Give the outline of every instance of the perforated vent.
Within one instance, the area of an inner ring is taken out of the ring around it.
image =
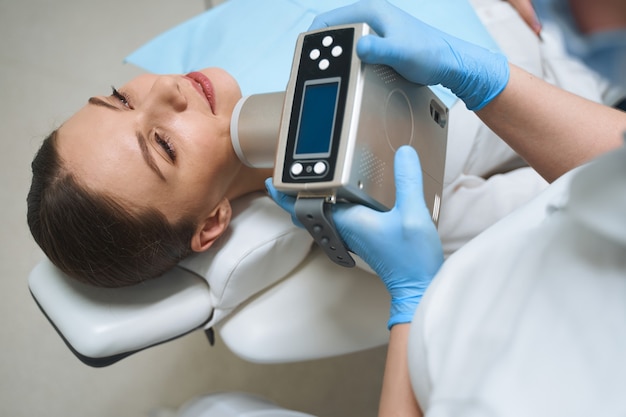
[[[368,149],[362,149],[361,154],[359,170],[359,175],[374,186],[382,186],[384,180],[384,176],[386,168],[386,163],[375,155]]]
[[[390,67],[385,65],[374,65],[373,72],[380,77],[383,82],[387,84],[397,81],[399,77],[398,73]]]

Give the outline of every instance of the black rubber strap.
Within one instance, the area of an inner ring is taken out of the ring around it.
[[[341,266],[347,267],[351,267],[355,266],[355,262],[349,253],[342,240],[336,230],[332,217],[331,208],[331,204],[322,197],[311,198],[307,197],[298,197],[295,204],[295,212],[297,217],[302,224],[309,232],[316,242],[325,252],[330,259]]]

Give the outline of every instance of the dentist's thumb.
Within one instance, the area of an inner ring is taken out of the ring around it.
[[[418,210],[428,210],[424,199],[423,186],[423,176],[419,157],[415,149],[409,146],[402,146],[397,151],[395,155],[394,166],[394,170],[396,190],[396,202],[395,206],[403,213],[407,210],[413,211]]]

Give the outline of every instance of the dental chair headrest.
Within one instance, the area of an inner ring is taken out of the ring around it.
[[[29,275],[29,288],[36,302],[68,346],[81,361],[93,367],[107,366],[133,353],[178,337],[200,328],[210,328],[252,296],[282,279],[300,264],[310,251],[312,240],[308,232],[293,225],[290,218],[263,193],[254,193],[232,202],[233,218],[228,230],[209,251],[193,255],[162,276],[135,286],[120,288],[98,288],[79,283],[65,275],[46,259],[40,262]]]
[[[178,337],[202,326],[210,320],[213,308],[207,283],[192,273],[177,267],[160,277],[135,286],[113,289],[92,287],[70,278],[53,265],[49,260],[45,259],[34,268],[29,277],[30,291],[40,308],[75,355],[86,364],[96,367],[107,366],[137,351]]]

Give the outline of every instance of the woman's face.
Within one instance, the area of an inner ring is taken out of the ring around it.
[[[142,75],[119,88],[112,95],[92,97],[87,104],[59,128],[57,139],[58,151],[65,167],[82,183],[91,189],[112,196],[130,208],[154,207],[160,210],[172,222],[186,215],[202,216],[222,200],[241,165],[232,148],[230,136],[230,121],[233,108],[242,95],[235,79],[221,69],[210,68],[186,75]]]

